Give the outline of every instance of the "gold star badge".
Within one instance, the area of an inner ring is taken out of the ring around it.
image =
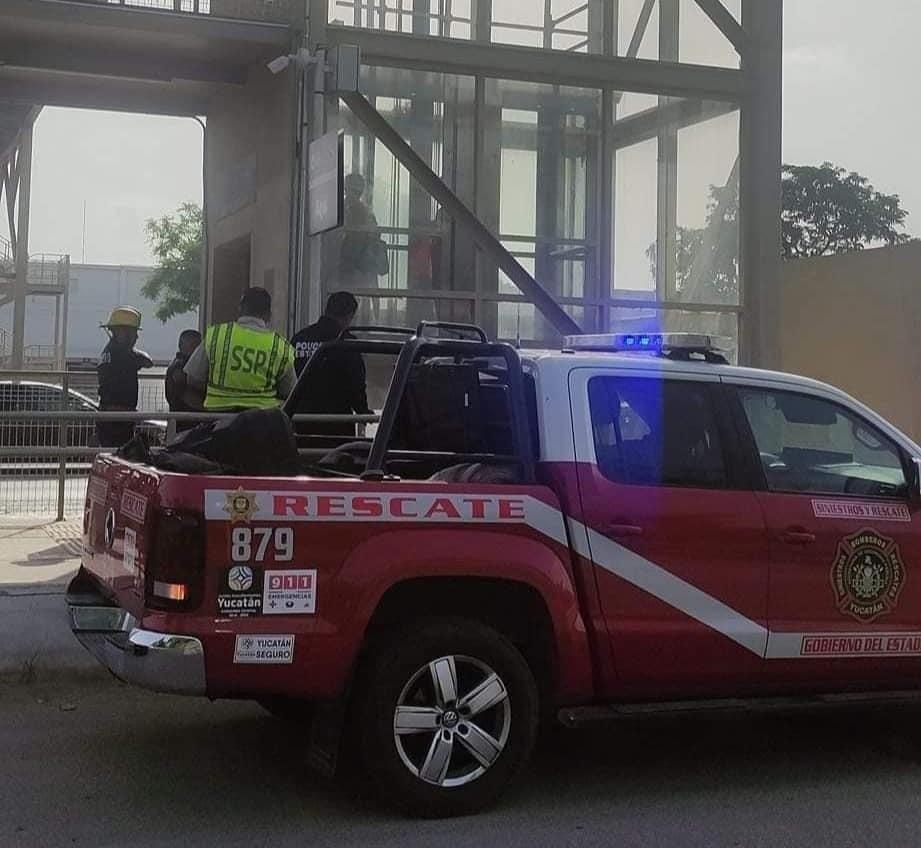
[[[230,516],[231,523],[246,522],[250,522],[258,509],[258,505],[255,493],[247,492],[240,488],[238,490],[226,493],[227,501],[223,510]]]

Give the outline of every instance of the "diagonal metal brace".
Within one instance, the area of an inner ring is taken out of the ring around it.
[[[696,3],[731,43],[740,56],[744,58],[751,45],[751,39],[749,35],[732,14],[723,4],[722,0],[695,0]]]
[[[468,230],[479,249],[503,271],[561,335],[581,334],[582,330],[570,315],[560,306],[549,292],[540,285],[479,219],[432,170],[389,123],[360,92],[342,90],[337,92],[351,110],[409,172],[442,206],[446,212]]]

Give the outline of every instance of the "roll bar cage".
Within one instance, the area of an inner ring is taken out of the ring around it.
[[[388,476],[384,468],[388,459],[455,459],[459,461],[516,464],[521,468],[523,482],[535,482],[535,463],[527,410],[523,371],[517,350],[507,343],[489,342],[485,331],[476,325],[447,322],[422,322],[415,329],[387,326],[357,326],[343,332],[338,339],[322,343],[301,373],[294,388],[282,408],[290,416],[294,415],[313,368],[325,358],[324,354],[333,350],[397,356],[396,364],[362,479],[381,480]],[[479,359],[495,359],[505,362],[510,396],[511,426],[516,450],[514,454],[466,453],[396,450],[388,449],[414,365],[423,358],[453,358],[457,361]],[[457,333],[459,338],[432,337],[431,333],[439,331]],[[357,333],[369,338],[354,338]],[[401,341],[393,336],[404,337]]]

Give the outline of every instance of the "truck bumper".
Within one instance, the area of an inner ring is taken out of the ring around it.
[[[84,647],[115,676],[125,682],[160,692],[193,695],[206,695],[206,682],[203,645],[200,640],[191,636],[154,632],[138,627],[136,619],[125,610],[112,604],[88,584],[88,579],[81,572],[68,588],[67,599],[72,632]]]

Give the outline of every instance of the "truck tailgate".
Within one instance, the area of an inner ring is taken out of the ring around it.
[[[127,462],[105,455],[96,459],[89,479],[84,514],[83,543],[83,567],[99,584],[101,590],[129,612],[139,615],[143,607],[145,568],[154,533],[152,518],[155,510],[160,475],[151,467]]]

